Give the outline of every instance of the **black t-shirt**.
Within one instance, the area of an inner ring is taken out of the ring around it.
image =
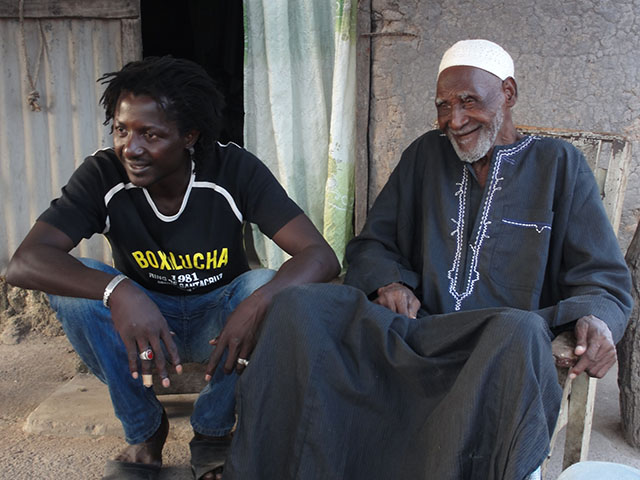
[[[217,145],[211,159],[196,161],[182,205],[177,214],[168,217],[158,211],[147,190],[133,185],[112,149],[101,150],[86,159],[74,173],[62,193],[39,218],[64,232],[76,243],[97,233],[104,233],[111,246],[115,267],[148,289],[170,294],[204,293],[226,284],[249,269],[243,242],[242,226],[245,221],[257,224],[261,231],[270,238],[282,227],[303,211],[289,197],[265,165],[253,155],[235,144]]]

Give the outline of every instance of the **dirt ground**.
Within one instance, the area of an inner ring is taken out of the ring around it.
[[[47,397],[76,374],[78,366],[77,356],[64,336],[48,337],[40,333],[28,333],[16,344],[0,344],[0,440],[0,479],[15,480],[38,479],[62,479],[66,480],[97,479],[102,477],[105,461],[118,453],[124,445],[124,440],[114,437],[86,437],[69,438],[38,434],[26,434],[22,428],[28,415]],[[192,478],[188,464],[189,453],[186,441],[169,440],[164,451],[164,466],[161,479],[185,480]]]
[[[85,437],[70,438],[39,434],[29,434],[23,431],[23,426],[29,414],[45,399],[84,367],[64,335],[45,299],[41,294],[8,287],[0,277],[0,480],[48,479],[81,480],[100,479],[107,459],[115,456],[124,446],[124,440],[114,437]],[[189,451],[186,441],[169,440],[164,450],[164,466],[160,479],[186,480],[192,478],[189,466]]]

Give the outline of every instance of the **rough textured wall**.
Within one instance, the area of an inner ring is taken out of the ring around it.
[[[9,286],[0,276],[0,344],[16,344],[30,331],[38,332],[48,336],[56,336],[64,334],[60,323],[51,309],[45,294],[36,291],[26,290]]]
[[[436,117],[433,102],[437,69],[442,54],[456,40],[470,38],[485,38],[501,44],[514,58],[520,97],[514,111],[515,123],[539,126],[632,134],[638,132],[640,69],[640,1],[539,0],[535,2],[486,0],[468,1],[371,0],[371,88],[369,145],[371,157],[369,202],[375,197],[398,161],[402,151],[412,140],[431,127]],[[626,249],[640,216],[640,142],[634,140],[633,157],[620,233],[622,247]],[[369,3],[362,0],[360,8],[369,9]]]

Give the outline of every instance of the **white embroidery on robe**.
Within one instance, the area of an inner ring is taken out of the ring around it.
[[[533,222],[527,223],[509,219],[503,218],[502,222],[510,225],[527,228],[534,228],[538,234],[542,233],[546,229],[551,230],[551,225],[547,223],[539,223]]]
[[[503,160],[515,165],[512,157],[528,147],[537,137],[532,136],[527,138],[520,144],[510,149],[499,151],[496,156],[495,164],[491,176],[486,198],[481,210],[479,228],[473,243],[469,243],[468,247],[471,251],[471,258],[468,271],[465,275],[463,292],[458,291],[459,278],[461,273],[461,265],[462,253],[465,246],[464,223],[465,212],[467,208],[469,181],[469,170],[463,165],[463,173],[461,182],[457,183],[459,187],[455,194],[458,198],[458,220],[452,219],[456,227],[452,234],[456,236],[456,251],[454,256],[452,268],[447,272],[447,277],[450,281],[449,292],[455,300],[455,310],[459,312],[463,301],[473,293],[476,282],[481,278],[477,268],[479,257],[485,239],[490,237],[487,233],[492,222],[489,219],[495,193],[501,189],[499,185],[504,178],[499,176]]]

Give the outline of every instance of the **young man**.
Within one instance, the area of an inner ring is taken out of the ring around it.
[[[76,170],[61,194],[40,217],[11,259],[6,280],[13,285],[46,291],[73,346],[94,374],[108,385],[115,412],[122,423],[129,446],[107,466],[105,478],[156,478],[162,462],[161,454],[169,426],[164,410],[149,385],[153,365],[168,387],[167,361],[180,373],[182,361],[208,363],[206,378],[209,382],[195,403],[193,415],[192,466],[196,478],[220,478],[235,419],[234,391],[236,378],[249,364],[258,329],[274,294],[290,285],[329,280],[337,274],[340,266],[332,250],[309,220],[257,158],[236,145],[215,143],[220,124],[220,96],[204,69],[189,61],[167,57],[151,58],[128,64],[120,71],[101,77],[107,86],[101,101],[106,113],[106,123],[112,122],[114,147],[95,152]],[[292,257],[276,272],[249,269],[243,242],[243,223],[253,222]],[[78,260],[68,253],[80,240],[96,233],[105,234],[113,250],[114,268],[92,260]]]

